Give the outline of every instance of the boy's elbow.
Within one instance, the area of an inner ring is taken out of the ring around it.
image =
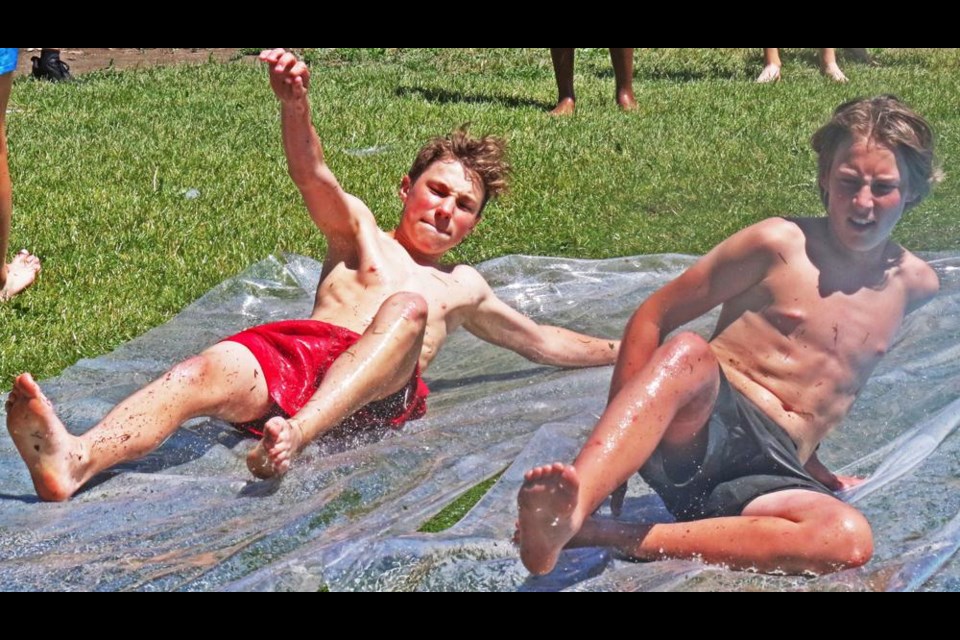
[[[308,190],[317,186],[325,183],[325,173],[317,168],[301,168],[291,166],[288,170],[288,174],[296,186],[302,190]]]
[[[550,341],[541,335],[538,335],[525,340],[517,351],[530,362],[541,365],[560,366],[564,366],[560,362],[561,353],[555,353]]]
[[[528,346],[523,349],[522,355],[529,361],[535,364],[561,366],[557,364],[557,358],[539,348],[532,346]]]

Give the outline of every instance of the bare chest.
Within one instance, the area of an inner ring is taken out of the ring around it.
[[[825,290],[815,271],[798,276],[794,273],[769,278],[746,300],[743,316],[754,336],[767,334],[780,351],[787,352],[802,360],[805,351],[812,357],[828,357],[854,374],[870,370],[887,352],[894,340],[906,312],[907,298],[899,283],[892,281],[876,287],[863,286],[846,290]]]
[[[418,264],[401,248],[387,246],[358,255],[328,259],[318,290],[314,317],[335,318],[360,332],[367,327],[387,299],[397,293],[412,293],[421,296],[428,305],[428,342],[441,342],[454,326],[449,326],[451,319],[476,303],[477,293],[467,277],[455,268],[444,270]]]

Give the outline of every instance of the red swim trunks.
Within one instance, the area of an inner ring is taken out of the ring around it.
[[[309,320],[291,320],[254,327],[224,340],[241,344],[250,350],[262,368],[269,393],[276,406],[274,411],[254,422],[236,425],[240,429],[261,438],[264,423],[276,414],[288,417],[295,415],[315,393],[333,362],[360,339],[360,335],[350,330],[324,322]],[[405,422],[421,418],[426,413],[426,399],[430,391],[423,381],[418,367],[407,386],[393,395],[365,406],[345,421],[352,426],[374,426],[387,425],[400,429]]]

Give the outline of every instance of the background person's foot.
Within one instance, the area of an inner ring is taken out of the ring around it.
[[[822,70],[823,75],[824,75],[835,82],[842,83],[848,82],[848,79],[836,64],[827,64]]]
[[[32,285],[41,269],[40,259],[23,249],[7,266],[5,284],[0,291],[0,302],[8,301]]]
[[[756,80],[757,83],[769,83],[779,81],[781,78],[780,66],[773,64],[765,66],[761,73]]]
[[[575,111],[575,100],[568,98],[564,98],[559,100],[556,106],[549,113],[550,115],[559,116],[572,115]]]
[[[69,71],[70,67],[59,58],[59,51],[51,51],[43,50],[40,57],[34,56],[31,59],[33,64],[32,69],[32,74],[34,78],[49,80],[54,82],[69,81],[73,79]]]

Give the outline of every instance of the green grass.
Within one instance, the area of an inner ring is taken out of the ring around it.
[[[514,252],[595,258],[654,252],[702,253],[735,230],[772,214],[814,214],[820,210],[809,138],[837,104],[854,96],[893,91],[930,119],[939,135],[941,163],[950,175],[960,151],[960,54],[955,50],[876,50],[877,69],[840,58],[850,84],[830,85],[816,71],[814,50],[784,50],[784,81],[770,87],[752,83],[761,66],[759,50],[637,50],[635,86],[641,109],[625,115],[613,105],[613,80],[606,49],[577,51],[578,114],[562,120],[546,116],[556,94],[547,50],[338,49],[305,51],[312,63],[314,116],[331,164],[347,190],[360,196],[391,226],[400,212],[395,191],[417,148],[427,138],[468,122],[474,131],[507,136],[516,172],[511,195],[490,207],[481,228],[452,258],[474,262]],[[15,203],[12,249],[28,247],[44,258],[44,272],[37,287],[0,310],[0,378],[7,389],[12,375],[27,369],[42,378],[55,375],[80,358],[97,356],[165,321],[220,281],[272,253],[287,251],[321,257],[325,244],[311,224],[286,171],[279,139],[278,110],[261,68],[241,62],[92,74],[64,86],[19,79],[15,84],[8,121]],[[950,179],[902,223],[897,238],[918,251],[960,249],[960,187]],[[198,199],[183,196],[188,189],[200,190]]]
[[[502,474],[502,472],[472,487],[454,501],[448,505],[439,513],[420,527],[419,531],[426,533],[438,533],[451,527],[462,519],[496,482]]]

